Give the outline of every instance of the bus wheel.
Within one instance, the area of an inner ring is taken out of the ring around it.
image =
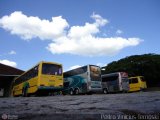
[[[75,94],[78,95],[79,93],[79,89],[77,87],[75,90]]]
[[[123,93],[128,93],[128,91],[127,90],[123,90]]]
[[[70,89],[70,93],[69,91],[70,95],[71,95],[75,94],[74,93],[73,89]]]
[[[106,94],[108,93],[108,91],[105,87],[105,89],[103,89],[103,93]]]
[[[27,90],[28,92],[28,87],[24,87],[26,88],[23,88],[22,92],[22,96],[25,97],[29,96],[28,95]]]

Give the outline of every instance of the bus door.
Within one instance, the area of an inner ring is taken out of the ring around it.
[[[62,91],[62,95],[63,93],[64,95],[68,93],[69,92],[70,82],[65,80],[64,79],[64,84],[63,82],[64,86]]]
[[[119,90],[119,83],[118,76],[114,76],[116,77],[112,77],[112,81],[108,81],[108,86],[109,90],[107,91],[114,92],[118,92]]]
[[[65,89],[69,88],[70,82],[69,81],[65,81],[64,84],[64,89]]]
[[[108,92],[118,92],[119,90],[119,79],[118,75],[112,75],[110,76],[109,76],[106,78],[107,80]]]

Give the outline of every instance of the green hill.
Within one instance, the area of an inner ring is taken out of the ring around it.
[[[129,76],[136,76],[140,75],[144,76],[147,82],[147,86],[150,87],[160,87],[160,55],[156,54],[145,54],[143,55],[135,55],[124,58],[117,61],[114,61],[108,64],[107,66],[102,68],[102,74],[110,73],[112,72],[123,71],[128,72]]]

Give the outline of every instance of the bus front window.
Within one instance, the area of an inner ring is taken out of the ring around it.
[[[43,63],[42,68],[42,74],[51,75],[62,75],[62,66],[53,64]]]
[[[96,66],[90,66],[90,70],[91,80],[94,81],[101,81],[101,76],[100,67]]]

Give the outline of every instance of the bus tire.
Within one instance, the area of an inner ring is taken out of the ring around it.
[[[92,95],[92,92],[88,92],[85,94],[89,95]]]
[[[79,93],[79,89],[77,87],[75,90],[75,95],[78,95]]]
[[[71,95],[75,94],[74,93],[73,89],[70,89],[69,94]]]
[[[107,88],[104,88],[103,91],[104,94],[108,94],[108,92]]]
[[[123,90],[123,93],[128,93],[128,91],[127,90]]]
[[[22,96],[25,97],[29,96],[28,95],[27,90],[28,92],[28,87],[24,87],[26,88],[23,88],[22,92]]]

